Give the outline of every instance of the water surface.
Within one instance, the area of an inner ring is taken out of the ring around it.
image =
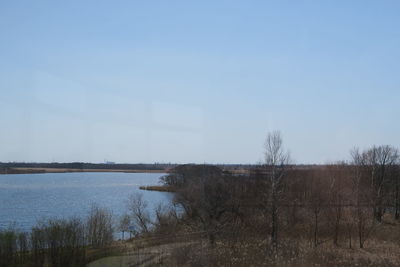
[[[64,218],[72,216],[77,216],[82,218],[86,217],[92,204],[94,204],[111,209],[116,218],[127,211],[126,207],[128,196],[136,192],[143,193],[143,198],[149,202],[149,208],[151,209],[159,203],[170,203],[172,197],[172,193],[139,190],[139,186],[144,185],[157,185],[160,177],[165,174],[153,173],[114,173],[110,172],[98,173],[87,172],[85,173],[57,173],[35,174],[0,175],[0,229],[8,227],[10,224],[15,223],[19,230],[28,231],[39,220],[45,218]]]

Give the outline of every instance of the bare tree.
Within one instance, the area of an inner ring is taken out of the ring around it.
[[[269,189],[269,196],[271,211],[271,241],[273,249],[276,250],[278,245],[278,221],[279,199],[282,194],[282,181],[284,177],[290,158],[289,152],[284,150],[282,137],[280,131],[274,131],[269,133],[268,134],[265,143],[265,161],[266,171],[268,175]]]
[[[218,175],[205,175],[197,180],[189,182],[187,186],[179,191],[175,200],[183,207],[188,218],[192,218],[200,224],[202,229],[207,236],[211,245],[214,246],[217,236],[234,220],[237,210],[234,193],[232,192],[233,186],[233,177],[224,176],[222,172]]]
[[[394,209],[395,219],[398,220],[400,219],[400,167],[399,165],[400,163],[398,162],[395,167],[392,176],[392,184],[394,192],[393,195],[394,195],[393,198]]]
[[[341,226],[343,218],[343,204],[345,196],[344,187],[344,177],[348,178],[347,177],[347,168],[343,161],[335,164],[328,166],[329,180],[330,184],[329,189],[329,219],[328,223],[332,224],[333,232],[333,244],[338,247],[338,241],[341,230]]]
[[[312,234],[313,238],[313,243],[314,247],[317,247],[319,242],[318,241],[319,228],[320,218],[323,207],[324,203],[325,205],[325,200],[323,196],[327,194],[326,193],[323,187],[323,183],[321,181],[321,177],[312,177],[311,191],[311,195],[309,199],[309,210],[310,208],[312,215],[313,213],[313,224],[312,222],[313,228]]]
[[[119,223],[119,229],[122,233],[122,240],[124,240],[124,233],[128,231],[129,231],[129,227],[131,223],[131,217],[127,214],[125,214],[121,216]]]
[[[370,188],[363,179],[363,175],[365,171],[365,165],[371,158],[370,151],[362,153],[356,148],[351,151],[351,155],[353,159],[352,166],[353,166],[352,185],[352,195],[353,197],[351,206],[355,208],[352,209],[353,216],[357,230],[358,239],[360,248],[363,248],[365,242],[372,231],[374,227],[374,219],[367,215],[371,212],[371,204],[369,200],[371,195],[371,191]],[[372,205],[374,208],[374,213],[375,215],[376,202],[375,198]]]
[[[384,146],[374,146],[360,154],[361,162],[368,176],[369,181],[372,194],[373,207],[373,211],[374,217],[380,223],[385,210],[385,199],[388,195],[387,189],[388,190],[390,174],[392,170],[396,165],[397,161],[399,157],[397,149],[391,146],[386,145]]]
[[[140,193],[135,193],[130,196],[128,202],[128,208],[131,213],[132,218],[135,225],[142,233],[148,233],[151,222],[150,214],[149,213],[147,209],[148,205],[147,201],[143,200],[143,195]]]
[[[113,219],[111,211],[105,208],[100,207],[93,204],[86,222],[87,226],[87,237],[89,244],[95,247],[103,247],[108,245],[112,242],[113,238]]]

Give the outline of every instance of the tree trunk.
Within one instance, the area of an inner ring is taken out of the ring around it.
[[[278,224],[277,219],[278,221],[277,215],[276,196],[275,190],[273,189],[272,203],[271,220],[272,218],[271,236],[271,240],[272,246],[275,252],[277,250],[278,242],[278,238],[277,234],[278,228]]]
[[[350,232],[349,234],[349,247],[351,250],[352,246],[352,237]]]
[[[395,202],[395,219],[398,220],[400,219],[400,210],[399,212],[400,207],[398,206],[400,206],[399,191],[400,187],[399,189],[398,181],[396,180]]]
[[[383,211],[381,206],[379,204],[378,206],[374,208],[374,215],[375,219],[379,222],[382,222]]]
[[[337,216],[335,223],[334,233],[334,237],[333,242],[335,246],[338,246],[338,238],[339,232],[340,222]]]
[[[212,232],[210,232],[208,238],[209,236],[209,242],[211,247],[214,247],[215,245],[215,234]]]
[[[318,244],[317,240],[318,228],[318,215],[316,212],[315,216],[315,220],[314,235],[314,247],[317,247],[317,242]]]
[[[363,248],[363,230],[362,223],[363,222],[359,221],[358,231],[359,235],[359,244],[360,248]]]

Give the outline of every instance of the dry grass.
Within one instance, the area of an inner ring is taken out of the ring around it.
[[[321,242],[316,248],[311,241],[307,238],[307,234],[302,235],[282,236],[277,253],[271,253],[272,250],[268,243],[267,238],[263,238],[264,234],[260,234],[260,236],[242,236],[235,241],[229,238],[220,239],[216,243],[215,247],[211,247],[207,241],[207,239],[178,250],[174,250],[166,261],[165,266],[244,266],[248,267],[253,266],[294,266],[298,267],[321,266],[333,267],[338,266],[400,266],[400,224],[388,216],[381,225],[378,226],[371,236],[365,243],[365,247],[361,249],[357,247],[357,240],[353,240],[353,244],[352,248],[348,248],[348,241],[344,235],[340,239],[339,246],[335,246],[329,237],[326,242]]]
[[[188,246],[183,249],[175,250],[166,261],[166,266],[244,266],[248,267],[253,266],[294,266],[298,267],[321,266],[325,266],[329,267],[340,266],[399,266],[400,260],[400,252],[399,248],[396,244],[388,243],[378,246],[373,249],[352,249],[337,247],[331,245],[321,246],[317,248],[310,247],[308,242],[304,241],[286,241],[281,243],[278,253],[274,254],[268,253],[269,249],[264,241],[258,240],[251,242],[245,242],[233,245],[229,242],[218,242],[214,248],[209,247],[206,243]]]

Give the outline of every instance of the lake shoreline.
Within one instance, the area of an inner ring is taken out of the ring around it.
[[[158,203],[170,203],[172,196],[167,192],[160,192],[142,191],[138,187],[148,185],[157,185],[163,173],[142,173],[104,172],[72,172],[68,173],[42,173],[18,175],[0,175],[0,221],[0,230],[7,229],[12,226],[23,232],[29,232],[41,219],[64,218],[71,218],[86,219],[93,205],[107,209],[118,219],[128,212],[127,202],[133,194],[141,194],[143,198],[148,204],[147,210],[151,215]],[[120,238],[120,232],[116,230],[115,235],[116,239]]]
[[[11,174],[32,174],[55,173],[65,173],[88,172],[111,172],[132,173],[167,173],[168,170],[164,169],[157,170],[135,169],[73,169],[67,168],[69,169],[63,168],[29,168],[17,167],[15,168],[10,168],[0,169],[0,175]]]
[[[168,186],[163,186],[164,185],[160,186],[140,186],[139,189],[142,190],[152,191],[165,192],[176,192],[176,188]]]

